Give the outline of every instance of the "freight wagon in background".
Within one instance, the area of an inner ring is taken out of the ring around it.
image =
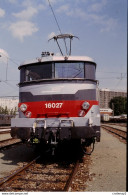
[[[100,108],[100,110],[101,122],[108,122],[113,115],[113,110],[110,108]]]
[[[119,122],[126,123],[127,121],[127,114],[121,114],[123,115],[115,116],[110,117],[110,122]]]
[[[127,114],[123,114],[118,116],[113,116],[113,110],[111,109],[100,109],[101,122],[127,122]]]
[[[108,114],[101,114],[101,122],[108,122],[110,119],[110,115]]]

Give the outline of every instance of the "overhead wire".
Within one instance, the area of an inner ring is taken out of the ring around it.
[[[9,83],[7,82],[9,81],[1,81],[10,87],[14,89],[13,90],[11,93],[13,92],[17,92],[16,87],[19,87],[16,85],[14,86]],[[3,93],[5,94],[0,96],[0,97],[4,96],[5,98],[9,93],[10,95],[10,91],[6,93]]]
[[[15,60],[5,55],[4,53],[0,52],[0,53],[6,57],[8,59],[18,66],[20,65],[18,63],[14,61]]]
[[[3,81],[4,83],[13,88],[15,88],[15,87],[6,81]],[[17,88],[17,85],[16,86]]]
[[[61,35],[62,33],[62,32],[58,22],[55,14],[51,4],[50,1],[51,0],[48,0],[49,5],[52,12],[55,20],[58,28],[60,32]],[[67,56],[68,54],[66,42],[64,37],[64,41],[66,52]]]
[[[120,72],[113,72],[101,71],[96,71],[98,74],[98,72],[105,73],[110,73],[121,74]],[[123,71],[122,74],[125,74]]]
[[[109,74],[114,74],[114,76],[113,77],[109,76],[111,77],[103,77],[99,78],[101,77],[99,76],[100,77],[96,76],[100,79],[119,79],[122,80],[123,78],[127,78],[126,75],[126,73],[122,72],[111,72],[101,71],[97,71],[97,73],[102,72],[100,73]],[[118,76],[117,78],[115,74],[120,74],[121,76],[120,77]],[[103,76],[103,75],[102,74],[102,76]]]
[[[17,80],[7,80],[7,73],[6,73],[6,80],[0,80],[0,82],[2,82],[5,83],[7,85],[12,88],[15,89],[16,92],[16,87],[17,87],[17,85],[16,86],[14,86],[13,85],[9,83],[10,81],[17,81]],[[0,52],[1,53],[1,56],[5,57],[18,66],[20,65],[17,62],[15,62],[15,60],[11,58],[6,55],[4,53]],[[6,70],[7,71],[7,69]],[[14,91],[14,90],[13,90]],[[10,93],[10,92],[9,93]],[[8,93],[7,94],[8,94]]]
[[[57,25],[60,32],[62,34],[60,27],[55,14],[51,5],[50,0],[48,0],[48,2],[52,12]]]
[[[122,80],[123,78],[127,78],[125,77],[127,73],[125,73],[123,77],[121,73],[121,78],[119,78],[119,80],[115,87],[116,88]]]

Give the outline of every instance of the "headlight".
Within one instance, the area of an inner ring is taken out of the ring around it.
[[[27,105],[25,104],[21,104],[20,108],[22,112],[25,112],[27,109]]]
[[[32,113],[29,111],[25,113],[25,116],[28,118],[30,118]]]
[[[82,107],[84,110],[88,110],[90,105],[89,103],[85,101],[82,105]]]

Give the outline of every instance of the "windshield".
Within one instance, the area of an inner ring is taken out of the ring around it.
[[[46,79],[74,79],[84,79],[82,78],[91,79],[95,79],[95,64],[86,62],[71,62],[67,61],[69,62],[60,62],[42,63],[38,64],[38,63],[35,64],[22,66],[20,72],[20,81],[21,83],[24,82],[37,80]]]
[[[21,71],[21,82],[28,81],[38,80],[43,79],[51,79],[52,77],[52,64],[42,64],[44,65],[40,64],[42,65],[30,65],[22,68]]]
[[[61,63],[55,63],[55,78],[84,78],[84,63],[82,62],[77,62],[65,63],[59,62]]]

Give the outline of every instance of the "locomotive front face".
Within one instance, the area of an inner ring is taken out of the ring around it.
[[[69,139],[80,139],[84,140],[94,138],[98,141],[100,140],[100,118],[98,101],[97,92],[97,83],[95,79],[95,73],[96,65],[94,62],[73,60],[63,60],[57,61],[52,61],[37,62],[32,64],[24,65],[20,67],[20,78],[19,105],[19,118],[12,119],[11,129],[11,133],[12,137],[18,137],[23,140],[29,140],[32,142],[40,142],[40,140],[44,140],[48,143],[56,143],[60,140]]]

